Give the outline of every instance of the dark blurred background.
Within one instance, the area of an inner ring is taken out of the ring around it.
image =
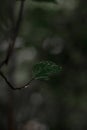
[[[33,65],[42,60],[49,60],[54,62],[59,65],[63,68],[61,73],[55,76],[51,77],[49,81],[33,81],[31,85],[27,89],[15,90],[15,91],[10,89],[0,76],[0,130],[87,130],[87,0],[26,0],[25,2],[22,23],[19,34],[16,41],[13,55],[11,57],[10,62],[7,67],[4,67],[3,70],[6,75],[11,83],[15,86],[20,86],[24,84],[30,80],[32,76],[32,69]],[[19,9],[20,1],[10,0],[0,0],[0,62],[5,58],[10,36],[11,36],[11,30],[14,25],[17,18]]]

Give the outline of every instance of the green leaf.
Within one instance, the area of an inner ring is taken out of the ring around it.
[[[33,72],[33,77],[36,79],[40,79],[47,80],[50,78],[48,77],[54,74],[56,74],[60,72],[62,68],[58,65],[57,66],[54,62],[50,61],[42,61],[34,65],[33,70],[32,74]]]

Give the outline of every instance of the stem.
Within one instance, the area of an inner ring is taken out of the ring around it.
[[[21,23],[22,19],[23,12],[24,6],[24,4],[25,0],[19,0],[21,1],[19,13],[17,21],[15,28],[13,26],[13,32],[12,30],[13,33],[11,39],[10,37],[9,46],[7,52],[7,54],[5,60],[1,62],[3,63],[0,64],[0,68],[2,68],[5,64],[9,64],[8,63],[13,51],[16,39],[18,35]]]
[[[1,76],[5,81],[10,88],[14,90],[26,88],[30,85],[33,80],[35,80],[35,78],[33,78],[27,83],[23,86],[19,87],[15,87],[9,82],[7,78],[3,73],[3,72],[0,71],[0,74]]]
[[[0,71],[0,74],[2,78],[3,78],[10,88],[14,89],[14,88],[11,84],[7,79],[5,75],[4,76],[3,72]]]
[[[13,31],[13,36],[9,44],[9,46],[7,54],[5,61],[6,64],[8,64],[10,57],[13,51],[15,42],[18,35],[21,23],[22,19],[23,10],[24,6],[24,0],[21,0],[20,9],[19,13],[18,18],[15,29]]]

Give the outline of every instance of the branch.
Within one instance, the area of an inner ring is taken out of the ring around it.
[[[5,64],[9,64],[8,63],[13,51],[16,39],[18,35],[21,23],[22,19],[23,12],[24,6],[24,4],[25,0],[19,0],[21,1],[19,13],[17,21],[15,28],[14,27],[12,32],[13,32],[11,39],[10,37],[9,47],[8,48],[6,57],[4,61],[0,64],[0,68],[2,68]]]
[[[26,88],[30,85],[33,80],[35,80],[35,78],[33,78],[27,83],[23,86],[19,87],[15,87],[9,82],[7,78],[3,73],[4,72],[0,71],[0,75],[5,81],[10,88],[14,90]]]

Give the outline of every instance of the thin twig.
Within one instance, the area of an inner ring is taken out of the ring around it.
[[[2,78],[3,78],[10,88],[14,89],[14,88],[11,84],[7,79],[5,75],[4,75],[2,71],[0,71],[0,74]]]
[[[8,63],[13,51],[16,39],[18,35],[21,23],[22,19],[23,12],[24,6],[24,4],[25,0],[19,0],[21,1],[19,13],[17,21],[15,28],[13,28],[13,34],[11,38],[10,37],[9,46],[7,52],[7,54],[5,60],[1,62],[3,63],[0,64],[0,68],[2,68],[5,64],[9,64]]]
[[[14,90],[26,88],[30,85],[33,80],[35,80],[35,78],[32,78],[31,81],[30,79],[28,83],[27,83],[23,86],[19,87],[15,87],[9,82],[7,78],[3,73],[4,72],[0,71],[0,75],[5,81],[10,88]]]

